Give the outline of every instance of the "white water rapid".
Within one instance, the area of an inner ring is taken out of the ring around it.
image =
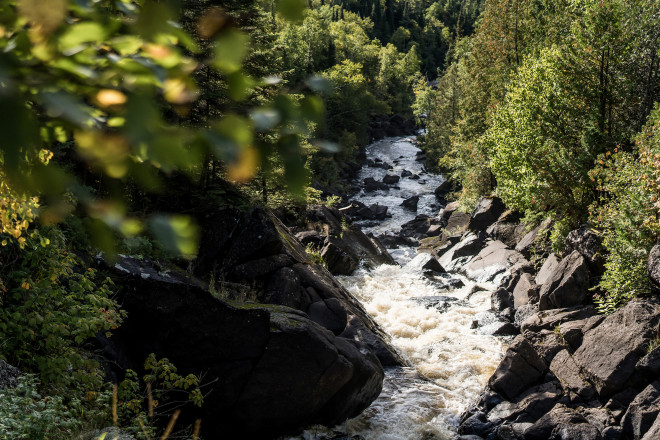
[[[458,289],[441,288],[417,272],[406,271],[403,267],[383,265],[371,271],[361,269],[350,276],[338,277],[339,281],[362,303],[367,311],[392,338],[392,344],[410,361],[412,368],[387,368],[383,390],[379,398],[359,416],[331,429],[320,427],[308,429],[300,438],[307,440],[332,438],[338,435],[359,435],[368,440],[426,440],[455,438],[458,416],[481,391],[502,357],[503,342],[496,337],[480,334],[478,329],[471,329],[473,321],[488,319],[491,293],[496,287],[491,284],[478,284],[459,276],[465,285]],[[404,199],[416,195],[420,196],[417,212],[433,216],[439,213],[433,191],[443,180],[441,176],[429,174],[415,158],[418,149],[411,138],[386,138],[367,147],[367,157],[371,160],[379,159],[395,166],[389,173],[380,168],[364,167],[360,173],[360,182],[368,176],[380,180],[386,173],[400,175],[404,169],[418,175],[420,179],[402,178],[397,188],[366,193],[362,191],[354,198],[368,205],[376,203],[387,206],[393,217],[380,222],[364,222],[362,230],[376,234],[397,233],[402,224],[414,218],[416,214],[399,206]],[[390,251],[397,261],[403,265],[416,254],[414,247]]]

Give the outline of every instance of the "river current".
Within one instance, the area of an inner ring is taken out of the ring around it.
[[[499,338],[483,334],[473,326],[474,321],[489,320],[490,294],[496,287],[488,282],[477,285],[467,278],[454,274],[464,282],[464,286],[456,289],[441,288],[420,273],[407,270],[399,266],[383,265],[372,270],[360,269],[351,275],[337,278],[362,303],[367,311],[392,338],[392,344],[410,363],[411,367],[386,369],[383,390],[378,399],[359,416],[333,428],[311,427],[299,439],[309,440],[331,438],[337,435],[359,435],[368,440],[426,440],[455,438],[459,415],[484,387],[503,355],[503,343]],[[369,192],[362,190],[353,198],[369,205],[376,203],[387,206],[392,217],[379,222],[365,222],[361,225],[364,232],[371,232],[376,235],[399,232],[402,224],[414,218],[416,214],[437,215],[439,209],[433,191],[445,179],[425,171],[422,162],[416,161],[417,148],[413,138],[387,138],[367,146],[367,160],[393,164],[393,170],[365,166],[360,172],[359,181],[369,176],[379,181],[387,174],[400,175],[406,169],[420,178],[403,177],[392,189]],[[399,248],[389,251],[403,267],[416,253],[415,248]],[[414,195],[419,195],[418,212],[412,212],[400,206],[403,200]],[[423,298],[446,296],[445,301],[430,306]]]

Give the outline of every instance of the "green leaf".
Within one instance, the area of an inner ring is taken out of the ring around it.
[[[260,131],[266,131],[271,129],[275,127],[282,119],[280,113],[274,109],[266,108],[253,111],[250,116],[255,125],[256,129]]]
[[[240,70],[243,60],[247,54],[249,41],[249,37],[242,32],[236,29],[227,29],[220,34],[215,43],[215,53],[214,66],[226,73],[232,73]]]
[[[183,255],[181,256],[192,258],[197,253],[199,232],[198,228],[191,217],[182,215],[169,215],[157,214],[152,217],[149,224],[152,231],[163,247],[168,250]]]
[[[81,23],[77,23],[69,27],[65,33],[57,40],[62,51],[66,51],[85,43],[97,43],[103,41],[106,37],[107,31],[101,24],[94,22],[85,22]]]
[[[306,2],[303,0],[279,0],[277,5],[277,9],[281,16],[288,20],[293,21],[301,21],[304,17],[304,11],[306,8]]]

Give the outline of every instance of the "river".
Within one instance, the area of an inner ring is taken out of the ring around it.
[[[370,271],[361,268],[351,275],[337,278],[362,303],[367,311],[392,338],[392,344],[409,360],[412,367],[386,369],[383,391],[377,400],[359,416],[333,428],[311,427],[299,439],[324,439],[339,435],[358,435],[367,440],[426,440],[455,438],[459,415],[482,390],[503,355],[503,341],[499,338],[483,334],[472,325],[475,320],[489,321],[490,294],[496,288],[493,284],[481,283],[477,286],[467,278],[453,274],[464,282],[464,287],[449,290],[438,286],[418,273],[399,266],[384,265]],[[367,146],[367,160],[392,163],[393,170],[364,166],[360,172],[359,182],[368,176],[380,181],[386,173],[400,175],[406,169],[420,178],[404,177],[392,189],[367,192],[363,189],[353,198],[369,205],[376,203],[387,206],[392,217],[379,222],[362,222],[363,231],[376,234],[399,233],[401,225],[421,213],[433,216],[439,214],[433,190],[443,181],[443,176],[426,173],[421,162],[415,160],[418,151],[413,138],[387,138]],[[399,264],[403,265],[416,255],[414,247],[389,250]],[[400,205],[403,200],[414,195],[420,196],[417,213],[404,209]],[[424,297],[448,297],[432,305]]]

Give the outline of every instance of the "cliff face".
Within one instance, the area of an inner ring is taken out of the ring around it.
[[[206,218],[202,248],[195,267],[198,274],[213,274],[211,285],[172,268],[123,256],[117,263],[105,263],[120,289],[118,299],[129,316],[111,338],[100,340],[108,364],[140,371],[145,358],[151,353],[168,358],[183,373],[201,375],[206,396],[203,407],[185,406],[182,417],[190,419],[201,418],[204,434],[209,438],[218,438],[219,433],[264,438],[296,432],[312,424],[334,425],[359,414],[378,396],[382,388],[383,365],[401,364],[400,356],[388,345],[388,339],[352,296],[343,288],[325,268],[309,261],[303,247],[282,223],[270,212],[257,208],[246,214],[236,210],[227,210]]]

